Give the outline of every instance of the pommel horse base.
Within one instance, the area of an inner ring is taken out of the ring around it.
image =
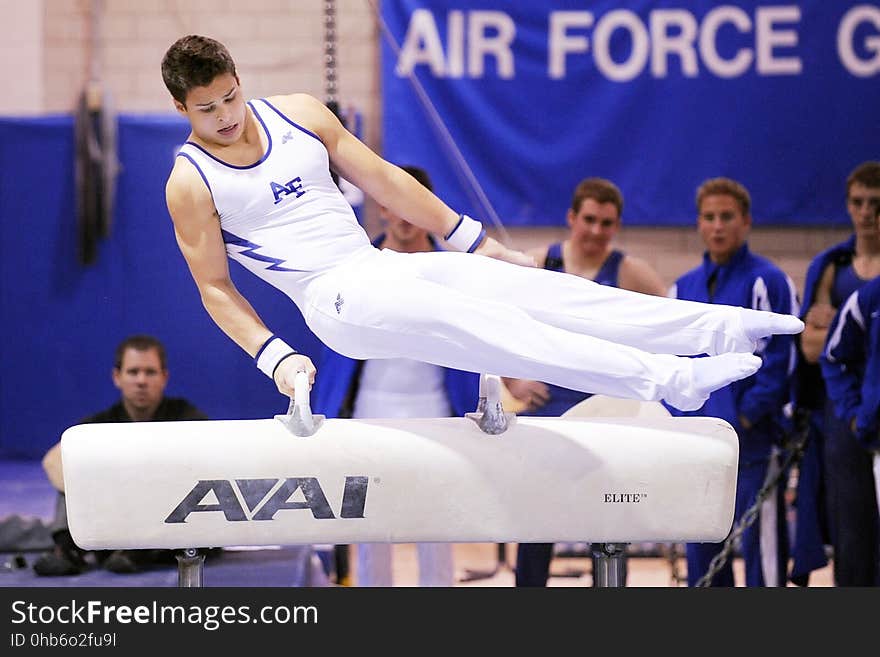
[[[719,542],[726,538],[733,520],[739,442],[731,425],[717,418],[627,417],[518,417],[502,409],[499,377],[482,377],[478,411],[461,418],[362,420],[325,418],[310,413],[307,378],[297,378],[295,396],[287,415],[264,420],[99,424],[77,425],[63,432],[61,447],[69,526],[75,543],[85,549],[180,549],[179,586],[202,586],[203,558],[197,548],[234,546],[443,542],[576,542],[586,540],[605,545],[593,582],[598,586],[623,586],[622,559],[627,542]]]

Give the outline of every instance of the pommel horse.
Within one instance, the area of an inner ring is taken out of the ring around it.
[[[483,375],[478,410],[463,417],[415,419],[329,419],[311,412],[307,377],[298,375],[289,411],[272,419],[75,425],[63,432],[61,447],[69,526],[75,543],[85,549],[174,549],[179,551],[179,586],[202,586],[203,557],[198,548],[270,545],[445,542],[591,542],[604,544],[596,586],[622,586],[622,554],[627,542],[720,542],[728,535],[733,519],[739,442],[733,428],[722,419],[699,417],[519,417],[502,409],[500,378]]]

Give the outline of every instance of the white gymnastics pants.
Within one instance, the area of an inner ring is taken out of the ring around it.
[[[479,255],[445,252],[405,254],[386,250],[372,250],[324,274],[309,286],[303,314],[308,327],[329,347],[346,356],[358,359],[403,357],[467,371],[538,380],[581,391],[652,401],[665,399],[682,410],[698,409],[709,393],[694,391],[693,359],[676,356],[754,351],[755,343],[746,333],[741,315],[758,311],[646,295],[601,285],[574,275],[516,265]]]

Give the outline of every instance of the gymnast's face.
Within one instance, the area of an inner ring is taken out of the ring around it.
[[[131,416],[139,415],[152,414],[158,406],[163,396],[168,380],[168,373],[162,366],[158,351],[153,348],[141,351],[130,347],[124,351],[120,369],[113,369],[113,381],[116,387],[120,390],[123,404]]]
[[[718,264],[725,264],[746,241],[751,225],[751,217],[743,213],[735,198],[726,194],[718,194],[704,197],[701,202],[697,219],[698,231],[705,245],[711,260]]]
[[[235,143],[244,132],[246,125],[247,107],[242,95],[238,77],[227,73],[217,76],[208,86],[192,88],[186,97],[186,106],[174,100],[175,109],[189,120],[194,135],[206,143],[225,146]]]
[[[569,209],[567,215],[567,221],[570,228],[570,241],[572,246],[586,256],[599,256],[607,252],[611,241],[618,231],[621,223],[617,208],[612,202],[599,203],[596,199],[584,198],[577,213]]]

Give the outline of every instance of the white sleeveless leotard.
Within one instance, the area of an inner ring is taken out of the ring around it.
[[[218,213],[228,256],[250,271],[286,293],[299,305],[303,302],[303,290],[316,275],[343,263],[361,251],[374,250],[353,212],[330,175],[327,149],[315,134],[293,122],[266,100],[258,99],[248,103],[268,139],[267,151],[260,160],[250,166],[236,166],[223,162],[193,142],[186,142],[178,152],[197,168],[210,191]]]

